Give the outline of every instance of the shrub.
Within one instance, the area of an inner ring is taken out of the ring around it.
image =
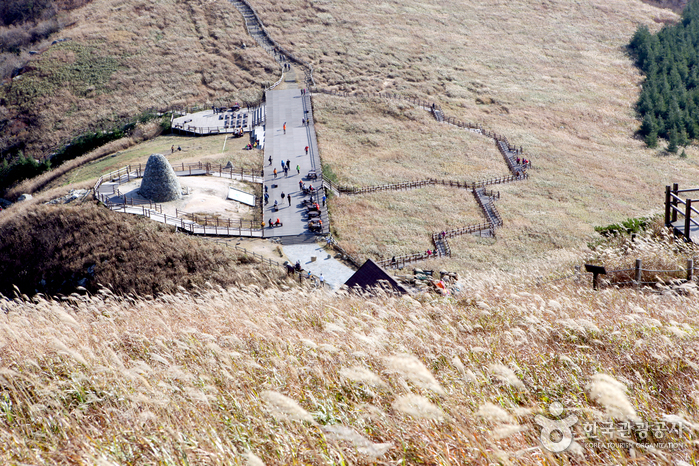
[[[630,218],[618,224],[612,224],[607,226],[594,228],[596,232],[600,233],[602,236],[607,237],[623,234],[639,233],[647,228],[651,224],[653,220],[647,217],[642,217],[638,218]]]

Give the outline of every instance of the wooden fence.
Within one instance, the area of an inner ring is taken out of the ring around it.
[[[594,265],[595,272],[582,272],[582,267],[578,265],[574,267],[574,273],[546,280],[537,280],[538,286],[573,278],[577,280],[585,273],[593,275],[592,286],[594,290],[604,286],[616,286],[623,287],[627,286],[638,287],[650,285],[663,285],[667,282],[692,282],[695,277],[695,271],[699,270],[695,263],[695,258],[687,258],[686,268],[668,269],[656,269],[644,268],[642,259],[636,259],[633,266],[623,269],[606,270],[604,266]],[[586,268],[591,265],[587,263]]]
[[[363,194],[374,192],[415,189],[421,188],[433,185],[440,185],[472,190],[482,188],[490,185],[501,184],[523,180],[529,177],[525,172],[518,175],[512,175],[472,182],[460,181],[456,180],[432,179],[421,180],[379,185],[375,185],[362,187],[338,186],[324,178],[322,182],[333,191],[339,194],[346,194],[350,195]],[[496,194],[491,195],[499,199],[499,192]]]
[[[479,223],[445,231],[433,233],[432,237],[433,243],[436,248],[430,255],[426,252],[395,256],[390,259],[383,259],[375,262],[380,266],[386,268],[401,268],[408,264],[416,262],[445,257],[451,257],[451,249],[447,239],[468,234],[472,234],[484,231],[488,231],[490,236],[494,234],[492,227],[489,223]],[[438,247],[438,242],[442,241],[444,245],[444,253]]]
[[[699,215],[699,211],[692,204],[699,202],[699,199],[692,199],[688,197],[684,199],[678,195],[683,193],[698,192],[699,188],[693,188],[680,190],[678,184],[674,183],[672,187],[666,185],[665,200],[665,225],[673,227],[674,230],[679,233],[688,241],[692,241],[692,228],[699,233],[699,223],[692,216],[693,213]],[[678,214],[684,217],[683,222],[678,222]],[[684,206],[683,208],[678,206]]]
[[[259,28],[262,34],[272,46],[272,50],[268,49],[268,52],[273,54],[276,60],[276,54],[284,55],[289,60],[303,67],[306,81],[307,88],[315,85],[313,77],[313,66],[309,63],[299,58],[283,47],[271,37],[258,15],[256,11],[252,7],[247,0],[237,0],[233,3],[237,2],[245,5],[248,8],[255,18],[257,25],[253,25]],[[251,36],[253,35],[250,31],[246,18],[244,18],[249,32]]]
[[[345,257],[346,257],[348,261],[352,263],[355,267],[359,268],[362,264],[359,259],[350,254],[331,236],[328,237],[328,242],[334,249]]]
[[[240,219],[235,220],[228,218],[222,218],[218,216],[212,216],[187,212],[177,209],[176,209],[175,217],[190,221],[200,226],[205,227],[227,228],[227,230],[246,229],[244,230],[258,229],[261,224],[259,219],[246,220]]]

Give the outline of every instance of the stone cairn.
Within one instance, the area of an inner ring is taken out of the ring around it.
[[[148,159],[139,191],[139,195],[155,202],[166,202],[181,198],[181,187],[178,179],[172,167],[164,155],[160,154],[152,154]]]

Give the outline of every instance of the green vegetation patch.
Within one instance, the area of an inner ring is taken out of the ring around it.
[[[646,230],[652,223],[653,219],[646,217],[641,217],[639,218],[630,218],[620,223],[597,227],[594,228],[596,232],[605,237],[616,236],[616,235],[625,234],[639,233]]]
[[[103,54],[102,49],[94,45],[88,45],[75,42],[67,42],[51,48],[37,63],[37,69],[41,75],[46,77],[47,81],[53,85],[58,86],[69,85],[75,95],[84,96],[91,92],[100,93],[106,92],[106,85],[113,73],[119,69],[120,58]]]
[[[637,65],[646,76],[637,106],[638,111],[643,121],[640,132],[649,147],[656,147],[658,136],[668,139],[668,151],[675,153],[679,146],[685,146],[693,139],[699,138],[699,1],[693,0],[686,7],[678,24],[666,26],[656,34],[651,34],[646,26],[640,26],[634,35],[629,47]]]
[[[119,69],[120,63],[120,58],[103,54],[99,46],[82,44],[75,42],[66,42],[52,47],[33,64],[33,69],[14,79],[5,89],[4,96],[8,104],[27,109],[37,104],[40,98],[53,94],[58,89],[67,86],[75,96],[82,96],[106,93],[108,90],[106,85],[113,73]]]

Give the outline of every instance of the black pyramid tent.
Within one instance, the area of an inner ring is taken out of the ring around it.
[[[387,273],[383,269],[370,259],[369,259],[344,283],[349,289],[353,289],[357,287],[361,288],[367,292],[374,288],[387,288],[391,289],[395,292],[402,294],[409,293],[406,289],[398,283]]]

